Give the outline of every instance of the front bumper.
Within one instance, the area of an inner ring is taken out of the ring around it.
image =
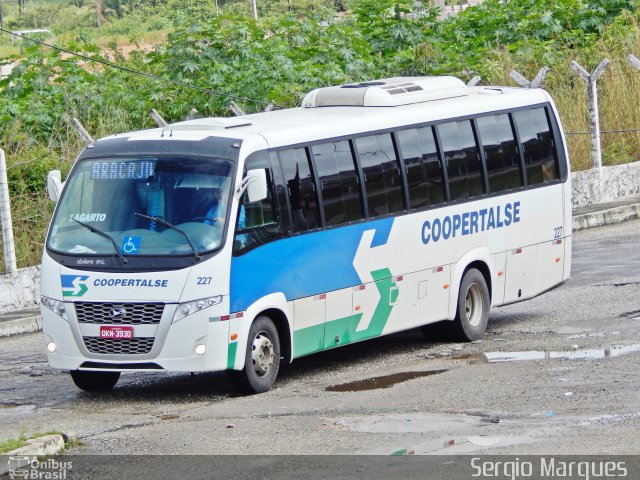
[[[147,371],[162,369],[174,372],[196,372],[225,370],[228,365],[230,325],[228,321],[220,321],[220,312],[215,308],[196,313],[175,323],[171,323],[176,306],[167,304],[160,323],[156,325],[133,325],[134,340],[145,340],[147,344],[152,345],[149,351],[143,350],[143,353],[126,353],[130,344],[117,343],[110,353],[97,353],[88,340],[99,338],[100,324],[79,324],[76,319],[74,309],[67,308],[68,321],[62,318],[46,308],[42,307],[43,328],[46,344],[53,342],[56,347],[54,352],[48,352],[48,363],[53,368],[67,370],[119,370],[119,366],[124,370]],[[196,354],[196,345],[206,345],[205,354]],[[131,340],[120,339],[109,342],[131,342]]]

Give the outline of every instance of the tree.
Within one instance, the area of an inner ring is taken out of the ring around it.
[[[2,28],[4,27],[3,22],[3,7],[2,0],[0,0],[0,28]]]

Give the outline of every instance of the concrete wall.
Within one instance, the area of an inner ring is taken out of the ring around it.
[[[640,161],[628,164],[603,167],[601,173],[597,169],[575,172],[572,175],[572,189],[573,191],[572,202],[574,208],[594,203],[602,203],[612,201],[622,197],[633,195],[640,194]]]
[[[39,285],[40,283],[40,266],[19,269],[15,274],[0,273],[0,314],[10,312],[37,307],[40,303]]]

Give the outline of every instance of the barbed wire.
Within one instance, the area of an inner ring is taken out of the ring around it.
[[[640,132],[640,128],[635,128],[631,129],[627,129],[609,130],[601,130],[600,132],[601,134],[620,133],[625,133]],[[565,132],[565,135],[589,135],[592,133],[590,132]]]

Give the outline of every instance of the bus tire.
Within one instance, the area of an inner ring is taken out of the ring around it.
[[[273,321],[268,316],[260,316],[255,319],[249,331],[245,359],[245,365],[242,371],[229,371],[232,385],[243,393],[253,394],[266,392],[273,386],[279,371],[281,354],[279,337],[277,329]]]
[[[452,332],[455,339],[463,341],[472,341],[481,339],[485,332],[488,321],[490,306],[490,297],[485,278],[479,270],[472,268],[465,273],[461,282],[458,297],[456,317],[452,323],[451,321]]]
[[[74,370],[70,372],[73,381],[78,388],[85,391],[90,392],[108,391],[114,388],[119,379],[121,372],[104,372],[88,371]]]

